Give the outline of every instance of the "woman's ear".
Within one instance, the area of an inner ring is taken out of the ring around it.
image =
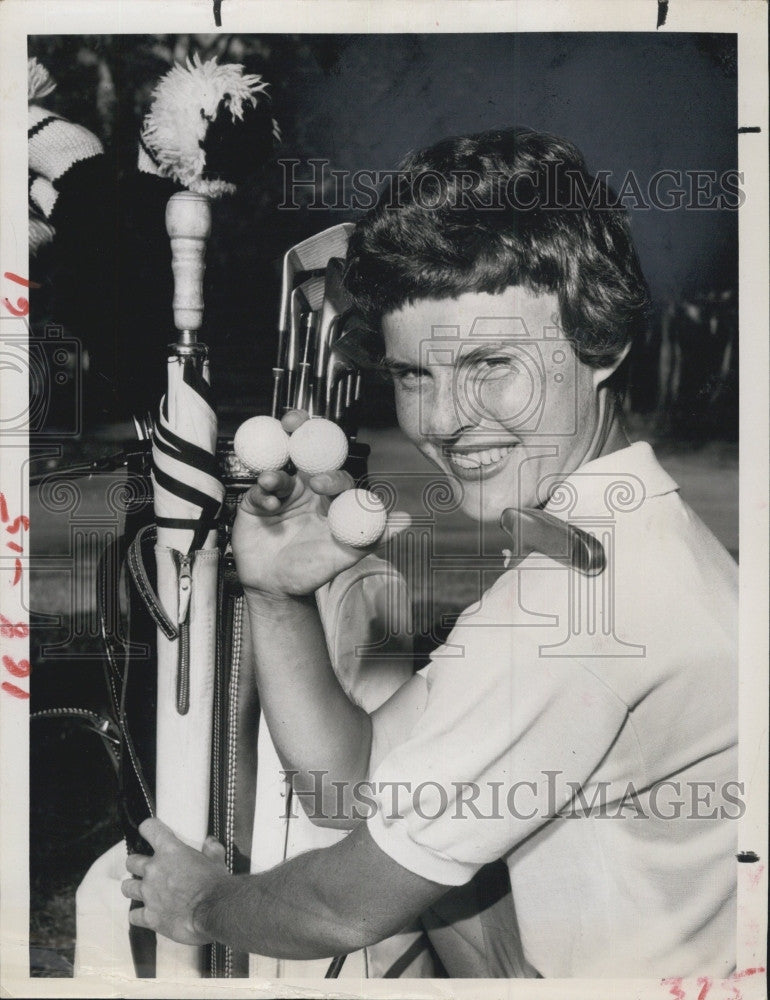
[[[615,360],[608,366],[593,370],[592,375],[594,388],[597,389],[608,379],[613,375],[627,357],[632,345],[632,341],[629,342]]]

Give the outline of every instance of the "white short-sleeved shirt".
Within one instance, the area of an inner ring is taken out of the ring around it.
[[[735,968],[736,819],[741,809],[737,782],[737,566],[684,501],[647,444],[639,443],[584,465],[554,493],[546,509],[601,539],[608,562],[603,574],[590,579],[536,552],[503,574],[478,604],[468,609],[422,673],[428,688],[425,710],[408,739],[387,756],[372,777],[379,811],[367,823],[377,845],[405,868],[442,884],[463,884],[486,862],[506,857],[526,959],[545,977],[727,975]]]

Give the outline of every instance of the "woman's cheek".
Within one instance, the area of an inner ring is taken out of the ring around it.
[[[419,430],[420,421],[419,417],[420,411],[420,406],[417,393],[396,389],[395,394],[395,404],[397,420],[401,429],[411,441],[418,442],[421,436]]]
[[[538,387],[531,378],[519,378],[515,379],[502,379],[485,387],[485,392],[479,401],[480,407],[487,416],[492,418],[505,428],[513,432],[530,428],[540,404]]]

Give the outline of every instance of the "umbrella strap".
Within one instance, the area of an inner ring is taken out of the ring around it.
[[[191,519],[160,517],[156,517],[155,527],[161,527],[188,530],[212,530],[220,527],[220,522],[216,519],[203,519],[199,518]]]
[[[157,537],[156,525],[150,524],[140,530],[128,548],[127,557],[127,563],[134,583],[150,615],[157,626],[170,641],[178,638],[178,629],[167,616],[151,584],[144,562],[142,551],[142,544],[146,541],[155,541]]]

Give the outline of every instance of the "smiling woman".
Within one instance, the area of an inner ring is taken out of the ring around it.
[[[346,282],[368,327],[371,351],[382,337],[387,357],[382,363],[393,379],[399,425],[428,459],[462,485],[463,510],[482,521],[496,521],[506,506],[536,506],[548,500],[538,485],[548,477],[553,487],[557,479],[624,442],[615,412],[614,375],[646,320],[647,290],[622,207],[595,209],[591,200],[579,200],[575,183],[554,185],[554,177],[580,177],[586,190],[608,194],[602,182],[589,176],[581,153],[566,140],[524,129],[508,129],[449,139],[406,159],[391,198],[370,211],[350,238]]]
[[[122,179],[136,162],[133,135],[149,101],[149,81],[204,44],[269,80],[284,137],[281,162],[219,211],[209,255],[206,322],[224,429],[268,407],[280,260],[287,248],[374,205],[350,201],[348,180],[387,171],[406,148],[474,128],[496,130],[449,138],[409,155],[387,196],[364,219],[356,214],[345,278],[369,327],[357,341],[391,377],[402,429],[364,436],[374,446],[370,473],[392,488],[393,503],[417,516],[388,554],[411,577],[417,656],[386,654],[374,641],[405,616],[391,601],[347,608],[341,624],[377,622],[343,662],[311,593],[324,579],[340,594],[354,577],[368,587],[366,551],[334,541],[326,505],[348,482],[268,472],[242,505],[233,544],[246,600],[242,646],[260,686],[258,760],[261,780],[276,778],[273,819],[288,802],[315,805],[302,774],[317,772],[325,816],[296,818],[309,835],[353,835],[336,847],[278,861],[320,841],[257,826],[250,877],[229,877],[157,830],[147,830],[158,856],[138,861],[127,895],[150,904],[136,922],[252,950],[251,976],[315,975],[282,959],[336,954],[386,935],[418,914],[452,976],[727,975],[734,962],[735,847],[726,791],[735,775],[735,566],[678,494],[673,473],[706,518],[729,477],[714,454],[664,455],[665,473],[645,444],[627,446],[617,405],[625,368],[631,369],[628,405],[670,414],[669,390],[721,428],[718,390],[701,391],[709,373],[736,371],[737,325],[724,330],[715,294],[735,279],[735,212],[634,211],[633,231],[659,312],[648,322],[647,292],[624,212],[585,163],[626,193],[634,176],[647,196],[660,169],[676,168],[660,195],[686,183],[690,167],[736,168],[735,81],[709,63],[708,44],[735,48],[735,37],[670,34],[452,34],[36,36],[31,54],[57,54],[55,111],[97,133]],[[81,261],[105,256],[84,219],[49,248],[86,290],[95,316],[73,330],[89,350],[88,421],[129,413],[152,388],[170,326],[169,261],[142,239],[144,218],[162,226],[164,202],[126,196],[130,239],[119,243],[121,285],[143,291],[114,319],[107,283]],[[109,820],[109,838],[80,852],[71,781],[56,745],[37,736],[31,854],[34,917],[48,935],[42,896],[79,880],[94,857],[117,838],[114,810],[100,801],[81,812]],[[39,650],[51,637],[39,627],[32,661],[32,703],[70,703],[65,691],[84,689],[101,698],[100,680],[84,674],[97,651],[66,638],[73,663],[66,672]],[[706,817],[654,809],[673,782],[715,785]],[[233,151],[210,106],[194,109],[214,183]],[[579,530],[603,555],[597,573],[549,547],[551,526],[560,540]],[[661,328],[664,295],[680,296],[689,273],[704,302]],[[363,383],[362,426],[391,421],[393,410]],[[430,510],[423,484],[440,482],[423,460],[441,470],[456,496]],[[476,899],[473,883],[493,866],[502,876],[502,911],[488,887]],[[38,548],[44,524],[65,553],[64,518],[37,511]],[[567,132],[580,146],[545,133],[497,127],[512,120]],[[267,106],[244,122],[271,145]],[[624,816],[628,786],[638,790],[644,816]],[[608,825],[586,808],[597,788],[607,803]],[[375,807],[362,817],[349,813],[350,791]],[[733,547],[735,499],[730,494],[722,518]],[[56,597],[37,606],[56,613],[68,598],[69,578]],[[31,300],[42,336],[45,286]],[[667,379],[668,348],[681,358],[681,375]],[[109,922],[93,912],[94,942],[110,932]],[[131,355],[109,383],[100,374],[123,354]],[[78,97],[74,67],[95,77]],[[109,409],[92,390],[102,381],[111,394]],[[293,789],[277,778],[281,767],[294,774]],[[117,111],[103,97],[111,79]],[[575,791],[563,824],[558,808]],[[248,157],[230,163],[244,177]]]
[[[485,926],[480,962],[464,965],[451,945],[441,957],[455,975],[510,974],[514,967],[542,977],[728,975],[735,967],[735,838],[728,807],[736,776],[736,566],[686,504],[646,443],[628,444],[615,403],[613,379],[644,316],[646,290],[622,213],[550,202],[477,211],[457,203],[457,170],[477,169],[481,190],[525,168],[542,177],[558,155],[583,163],[574,146],[549,136],[512,130],[447,140],[409,160],[429,179],[412,193],[444,185],[442,199],[383,202],[359,223],[350,240],[346,281],[366,319],[382,336],[401,428],[422,454],[449,477],[466,513],[478,521],[550,524],[560,540],[579,528],[603,556],[591,566],[526,538],[494,584],[462,613],[444,645],[378,709],[367,713],[345,692],[333,669],[313,594],[366,554],[331,537],[324,501],[346,485],[282,472],[263,474],[240,505],[231,541],[248,608],[261,706],[310,820],[353,831],[333,848],[307,853],[258,876],[231,877],[190,854],[166,829],[148,825],[156,855],[131,864],[144,883],[125,882],[124,893],[146,904],[130,918],[140,925],[293,959],[371,945],[421,914],[428,928],[460,922],[449,889],[470,886],[487,864],[506,865],[524,953],[514,960],[518,935],[511,913],[496,928],[504,960],[498,963]],[[678,783],[706,782],[716,795],[710,814],[659,810],[658,795]],[[531,793],[531,808],[519,809],[515,792],[524,784]],[[470,904],[482,924],[489,899]],[[627,810],[631,788],[644,813]],[[354,807],[363,787],[370,810]],[[570,806],[578,822],[560,823]]]
[[[496,522],[506,507],[534,507],[546,501],[538,487],[548,476],[553,488],[558,474],[566,475],[607,449],[614,450],[623,439],[612,402],[606,404],[607,382],[615,367],[593,368],[579,359],[558,324],[558,298],[552,293],[538,294],[519,286],[498,293],[464,292],[456,298],[422,299],[383,315],[382,328],[387,354],[386,365],[393,375],[398,419],[402,429],[432,463],[448,474],[459,488],[464,511],[477,519]]]

